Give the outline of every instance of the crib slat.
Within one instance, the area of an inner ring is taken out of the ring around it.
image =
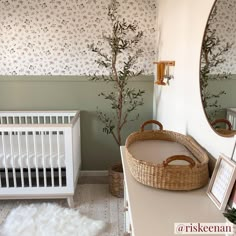
[[[12,132],[10,132],[10,148],[12,163],[13,175],[13,179],[14,187],[17,187],[16,178],[15,162],[14,149],[14,145],[12,137]]]
[[[22,162],[22,157],[21,153],[22,154],[21,150],[22,150],[21,135],[22,135],[21,132],[18,132],[17,138],[18,144],[19,160],[20,165],[21,181],[21,185],[23,188],[25,184],[24,183],[23,167]],[[20,119],[19,121],[21,122]]]
[[[3,149],[3,153],[5,164],[4,168],[5,166],[5,171],[6,185],[8,189],[9,186],[9,178],[7,166],[6,150],[5,141],[5,135],[3,131],[2,134],[2,139]]]
[[[2,175],[0,171],[0,187],[2,187]],[[2,131],[1,134],[2,136]],[[2,142],[2,138],[1,141]],[[0,120],[1,120],[1,119],[0,118]],[[4,144],[2,144],[2,145],[3,145]]]
[[[39,174],[38,165],[38,161],[37,154],[38,156],[37,152],[36,137],[36,133],[34,130],[33,135],[33,141],[34,157],[35,161],[36,173],[36,182],[38,188],[39,186]]]
[[[51,184],[52,182],[52,187],[54,187],[54,171],[53,167],[52,154],[52,131],[50,131],[49,134],[49,153],[50,159],[51,173],[51,182],[52,180]]]
[[[29,139],[28,134],[29,136],[28,132],[25,132],[25,136],[26,140],[25,139],[26,143],[26,150],[27,160],[27,164],[28,174],[29,186],[32,187],[31,171],[30,167],[29,152]]]
[[[44,132],[41,132],[41,136],[42,150],[42,155],[43,169],[44,184],[44,188],[45,187],[47,186],[46,175],[45,159],[46,158],[45,155],[45,149],[44,136]]]
[[[62,185],[61,172],[60,157],[60,141],[59,143],[60,139],[59,141],[60,136],[59,138],[59,132],[58,131],[56,132],[57,138],[57,156],[58,166],[59,180],[59,184],[60,188]]]

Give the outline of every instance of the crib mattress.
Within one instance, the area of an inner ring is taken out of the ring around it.
[[[11,139],[13,145],[10,145],[10,137],[5,135],[4,136],[4,146],[3,144],[2,135],[0,135],[0,168],[45,168],[52,168],[65,167],[65,160],[64,135],[52,135],[49,137],[49,135],[43,135],[43,140],[41,135],[36,135],[34,140],[32,135],[28,135],[27,139],[25,135],[16,136],[18,135],[12,135],[12,141]],[[51,143],[48,139],[51,138]]]

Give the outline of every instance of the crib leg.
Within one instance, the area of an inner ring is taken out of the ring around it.
[[[70,208],[74,208],[75,207],[74,202],[73,196],[69,196],[71,197],[67,197],[67,201],[68,205]]]

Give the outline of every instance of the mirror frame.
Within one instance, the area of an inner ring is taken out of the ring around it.
[[[202,37],[202,41],[200,55],[199,72],[199,89],[201,101],[203,112],[204,110],[204,114],[208,124],[214,132],[215,133],[220,136],[223,137],[227,138],[231,138],[235,136],[236,134],[236,129],[234,132],[232,129],[232,133],[228,134],[225,134],[218,132],[217,131],[211,124],[209,121],[209,120],[207,116],[206,111],[204,108],[202,99],[201,88],[200,76],[201,66],[201,62],[202,48],[203,42],[207,28],[206,27],[210,17],[213,11],[218,0],[215,0],[212,6],[206,22],[205,27],[204,33]]]

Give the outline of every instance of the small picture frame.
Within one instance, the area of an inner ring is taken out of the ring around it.
[[[211,199],[212,200],[219,210],[224,211],[226,206],[234,184],[236,177],[236,164],[226,156],[222,154],[221,154],[218,159],[215,166],[209,185],[207,190],[207,194]]]
[[[235,183],[230,196],[229,198],[228,205],[227,203],[228,208],[233,209],[231,208],[235,208],[236,210],[236,183]]]
[[[232,155],[231,160],[233,160],[236,164],[236,141],[234,146]]]

